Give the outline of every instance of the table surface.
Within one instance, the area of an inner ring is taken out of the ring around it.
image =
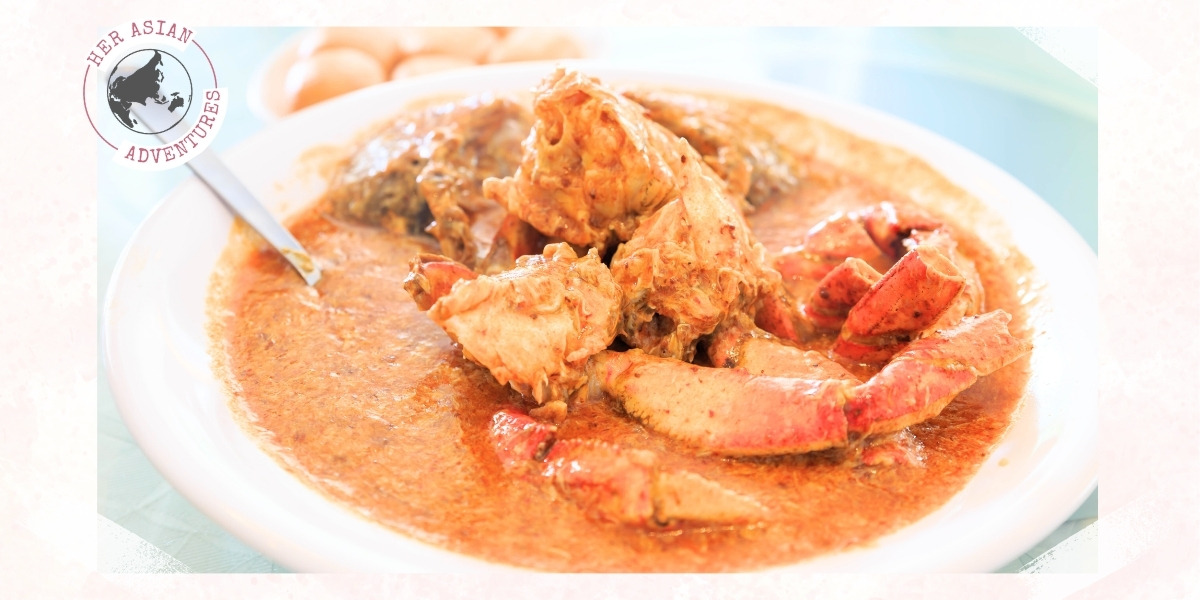
[[[971,150],[1012,174],[1063,215],[1095,251],[1097,242],[1097,94],[1094,86],[1046,53],[1015,29],[819,29],[797,28],[734,29],[682,28],[660,29],[632,28],[580,31],[593,47],[594,56],[620,65],[664,68],[743,78],[752,77],[792,84],[838,99],[873,107],[925,127]],[[98,393],[99,458],[98,465],[99,554],[102,570],[122,572],[285,572],[284,568],[250,548],[203,515],[162,478],[136,444],[121,419],[102,369]],[[99,298],[103,298],[120,252],[151,209],[189,174],[183,168],[155,174],[127,170],[107,160],[111,150],[99,145]],[[251,111],[247,98],[250,82],[266,57],[301,30],[293,28],[214,28],[197,33],[231,97],[227,118],[212,148],[222,152],[270,124]],[[1047,569],[1047,560],[1071,550],[1072,568],[1095,569],[1095,536],[1086,535],[1097,516],[1097,495],[1095,491],[1076,512],[1053,533],[997,572]]]

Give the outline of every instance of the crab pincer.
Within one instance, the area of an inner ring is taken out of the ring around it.
[[[848,312],[839,337],[832,350],[841,356],[863,362],[881,362],[886,360],[918,334],[933,325],[958,297],[966,283],[959,270],[940,250],[931,246],[918,246],[905,255],[874,284]]]
[[[851,390],[844,407],[851,432],[862,435],[896,431],[936,416],[960,393],[980,379],[1011,363],[1031,350],[1030,344],[1011,335],[1007,327],[1011,317],[1003,311],[998,310],[981,315],[966,317],[958,325],[913,342],[891,360],[878,374]]]
[[[850,311],[871,289],[883,276],[870,265],[860,258],[850,257],[823,277],[807,303],[800,306],[802,315],[819,328],[837,330],[843,325]]]
[[[857,214],[836,213],[811,228],[805,235],[801,245],[785,248],[774,260],[774,266],[785,279],[821,279],[848,258],[854,257],[864,261],[877,271],[886,270],[892,261],[879,246]]]

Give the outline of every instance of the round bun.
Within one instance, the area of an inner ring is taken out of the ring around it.
[[[425,27],[397,28],[396,35],[401,52],[408,56],[422,54],[438,54],[462,57],[477,63],[481,62],[500,37],[497,32],[488,27]]]
[[[487,63],[579,58],[585,55],[578,41],[570,34],[560,29],[533,27],[523,27],[512,30],[490,50],[486,57]]]
[[[400,51],[395,36],[385,29],[370,27],[334,27],[314,29],[303,38],[297,50],[297,55],[302,58],[312,56],[319,52],[337,48],[349,48],[361,51],[375,59],[383,70],[389,71],[399,58]]]
[[[321,51],[298,61],[289,69],[285,81],[285,92],[290,110],[295,111],[330,98],[385,81],[385,72],[378,62],[371,56],[359,50],[348,48],[334,48]]]
[[[398,63],[391,73],[391,79],[394,80],[458,68],[473,66],[474,62],[466,58],[456,56],[433,54],[412,56]]]

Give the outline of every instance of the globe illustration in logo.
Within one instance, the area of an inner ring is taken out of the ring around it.
[[[133,52],[121,59],[109,75],[107,86],[108,103],[112,113],[123,126],[132,131],[144,134],[155,134],[171,129],[183,119],[191,105],[193,92],[191,78],[183,64],[171,54],[157,49],[141,49]],[[137,115],[142,115],[153,127],[144,122]]]

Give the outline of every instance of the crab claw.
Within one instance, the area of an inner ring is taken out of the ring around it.
[[[863,384],[852,389],[845,403],[845,411],[851,432],[862,435],[895,431],[938,415],[951,400],[982,377],[992,373],[1030,351],[1029,343],[1012,336],[1007,327],[1011,317],[1006,313],[998,310],[986,314],[964,318],[957,326],[933,334],[910,344],[877,374]]]
[[[907,253],[873,285],[849,311],[833,351],[844,357],[864,362],[884,362],[920,332],[932,326],[955,300],[964,288],[965,282],[957,267],[937,248],[922,245]]]
[[[870,265],[877,271],[886,270],[891,263],[859,218],[853,215],[838,213],[818,223],[806,233],[801,245],[786,248],[774,259],[774,265],[785,280],[798,279],[820,279],[848,258],[857,257]]]
[[[916,207],[899,208],[890,202],[885,201],[859,212],[857,217],[862,220],[862,225],[876,245],[891,258],[895,259],[904,253],[903,241],[915,231],[931,231],[941,228],[943,223]]]
[[[861,259],[850,257],[823,277],[807,303],[801,306],[801,313],[817,327],[836,330],[842,326],[849,312],[883,276],[870,265]]]

